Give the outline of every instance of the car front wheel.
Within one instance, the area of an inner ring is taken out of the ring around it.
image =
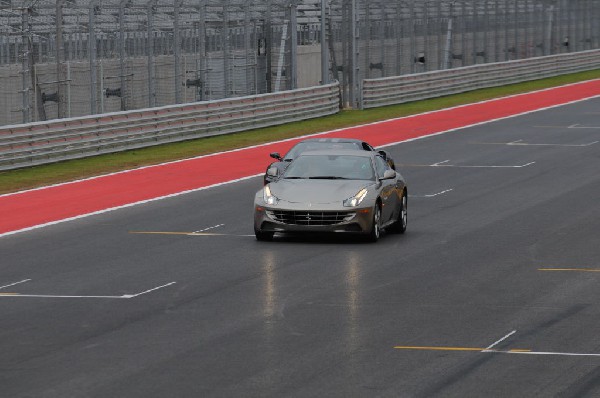
[[[255,229],[255,235],[257,240],[260,241],[270,241],[273,239],[274,233],[272,232],[266,232],[258,230]]]
[[[405,233],[407,226],[407,196],[406,192],[404,192],[401,200],[399,209],[398,213],[398,217],[397,221],[392,224],[387,230],[394,233],[401,233],[399,234]]]
[[[377,242],[380,236],[381,230],[381,208],[378,202],[375,206],[373,213],[373,218],[372,223],[371,230],[368,236],[368,241],[373,242]]]

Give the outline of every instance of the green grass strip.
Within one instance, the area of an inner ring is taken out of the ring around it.
[[[583,81],[600,78],[600,69],[590,71],[499,87],[479,90],[427,100],[366,110],[344,110],[335,115],[266,128],[219,136],[209,137],[98,156],[8,171],[0,172],[0,194],[7,193],[95,176],[170,161],[189,158],[279,140],[410,115],[511,95]]]

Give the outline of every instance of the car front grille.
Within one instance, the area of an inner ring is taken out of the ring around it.
[[[274,220],[282,223],[294,225],[317,226],[326,226],[338,224],[350,220],[354,217],[355,213],[353,212],[319,211],[304,211],[282,210],[270,210],[266,213]]]

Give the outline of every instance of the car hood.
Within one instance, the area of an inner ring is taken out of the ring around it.
[[[293,203],[304,203],[323,204],[337,202],[341,202],[346,199],[355,195],[361,189],[374,184],[372,181],[360,180],[336,180],[304,179],[290,180],[282,179],[270,184],[271,193],[281,200]]]

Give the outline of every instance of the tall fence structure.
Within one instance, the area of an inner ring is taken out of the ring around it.
[[[500,62],[600,48],[600,0],[191,0],[0,0],[0,125],[23,123],[276,92],[339,81],[343,107],[358,107],[360,82],[365,79],[405,75],[479,64]]]

